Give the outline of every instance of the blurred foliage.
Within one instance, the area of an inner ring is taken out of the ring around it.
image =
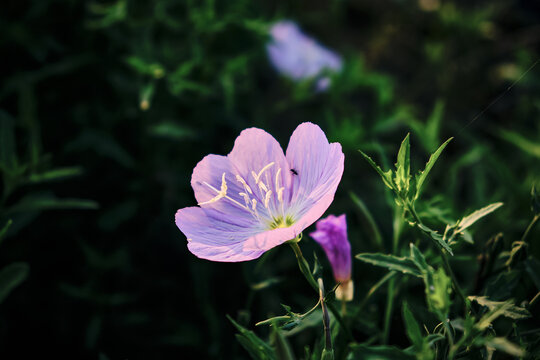
[[[269,131],[284,145],[292,130],[304,120],[320,124],[332,141],[342,142],[346,158],[345,173],[330,211],[348,214],[351,248],[365,260],[354,262],[356,296],[343,320],[348,332],[332,317],[332,336],[336,359],[426,359],[452,352],[451,335],[471,347],[457,356],[468,358],[540,357],[539,322],[540,261],[538,184],[540,177],[540,65],[536,66],[540,47],[540,5],[533,1],[345,0],[300,2],[188,0],[132,1],[7,1],[0,14],[2,65],[0,88],[0,348],[5,357],[27,358],[35,349],[59,357],[87,359],[247,358],[262,349],[263,354],[318,360],[325,348],[319,309],[303,317],[318,300],[297,269],[296,259],[287,247],[277,247],[256,261],[236,265],[201,261],[189,253],[173,219],[176,209],[196,204],[190,186],[191,169],[208,153],[228,154],[239,131],[252,125]],[[268,24],[283,18],[293,19],[308,33],[343,56],[346,65],[327,92],[314,93],[310,83],[296,83],[278,76],[266,58]],[[390,169],[401,141],[410,132],[391,180],[389,190],[357,150],[361,150],[383,169]],[[440,144],[453,136],[422,186],[422,197],[416,187],[421,179],[408,169],[421,169]],[[253,325],[284,312],[281,303],[290,304],[287,312],[302,320],[292,329]],[[300,242],[309,263],[325,256],[307,236]],[[484,209],[486,216],[469,228],[463,225],[476,209]],[[403,205],[413,204],[417,219],[403,216]],[[329,267],[325,259],[320,272],[331,287]],[[486,205],[501,202],[505,205],[487,216]],[[462,287],[463,300],[452,286],[455,281]],[[524,319],[506,316],[526,313]],[[454,255],[444,257],[448,245]]]

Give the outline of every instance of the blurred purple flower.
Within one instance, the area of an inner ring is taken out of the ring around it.
[[[191,184],[200,207],[189,207],[178,210],[175,217],[177,226],[188,237],[188,249],[198,257],[214,261],[235,262],[255,259],[270,249],[296,237],[305,229],[321,217],[333,200],[336,189],[341,179],[344,167],[344,156],[340,143],[329,143],[324,133],[317,125],[310,123],[301,123],[292,135],[285,155],[278,142],[269,134],[261,129],[251,128],[242,131],[236,140],[232,151],[226,156],[210,154],[197,164],[193,172]]]
[[[270,60],[276,69],[282,74],[287,76],[296,81],[318,77],[315,88],[319,91],[325,91],[330,85],[330,78],[322,74],[325,69],[334,72],[339,72],[342,67],[342,60],[340,56],[319,44],[313,39],[305,35],[293,21],[284,20],[274,24],[270,30],[272,41],[267,45],[267,49]]]
[[[348,301],[352,300],[353,292],[353,287],[351,279],[352,258],[351,253],[351,249],[347,234],[346,214],[343,214],[337,217],[332,215],[320,220],[316,224],[316,231],[309,234],[324,250],[332,267],[335,279],[340,285],[336,290],[336,298]]]

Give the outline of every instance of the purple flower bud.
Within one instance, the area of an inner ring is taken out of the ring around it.
[[[347,234],[346,216],[343,214],[337,217],[332,215],[320,220],[316,224],[316,231],[309,234],[315,241],[319,243],[324,250],[332,267],[335,280],[341,284],[336,291],[336,298],[348,301],[352,300],[353,294],[353,287],[351,279],[351,272],[352,264],[351,249]]]
[[[330,78],[322,74],[326,71],[339,72],[342,67],[342,60],[340,56],[316,42],[315,40],[305,35],[293,21],[284,20],[274,24],[270,29],[271,41],[267,46],[268,55],[275,68],[282,74],[296,81],[317,78],[316,87],[317,91],[325,91],[330,85]]]

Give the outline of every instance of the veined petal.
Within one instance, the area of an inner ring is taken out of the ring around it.
[[[290,169],[282,149],[278,142],[269,134],[265,131],[257,128],[250,128],[241,132],[236,140],[232,151],[227,156],[238,171],[240,176],[243,178],[252,190],[257,202],[257,208],[260,214],[268,216],[268,212],[264,206],[266,191],[264,189],[271,190],[273,194],[277,194],[280,186],[284,188],[283,198],[288,199],[289,195],[288,191],[291,181]],[[271,196],[269,206],[274,214],[280,205],[276,196]],[[278,179],[276,188],[276,177]],[[263,185],[259,185],[262,181]]]
[[[246,203],[240,193],[246,191],[236,179],[236,175],[238,171],[229,159],[225,156],[211,154],[202,159],[194,169],[192,174],[191,183],[197,202],[204,208],[210,208],[218,210],[224,213],[234,214],[234,216],[247,217],[254,217],[249,211],[242,207]],[[222,198],[216,201],[211,202],[218,194],[221,189],[223,182],[223,174],[225,174],[225,181],[227,188],[227,196],[236,201],[236,203],[226,198]]]
[[[226,215],[214,209],[205,209],[198,207],[189,207],[178,210],[175,217],[177,227],[186,235],[188,242],[188,249],[197,257],[214,261],[231,262],[245,261],[254,259],[259,257],[266,250],[260,249],[245,249],[244,244],[245,240],[261,232],[259,224],[244,218],[238,218],[233,215]]]
[[[323,131],[317,125],[310,123],[301,123],[292,135],[287,150],[286,159],[297,175],[292,175],[291,196],[291,210],[301,217],[314,204],[319,203],[321,198],[334,195],[343,173],[344,167],[344,155],[339,143],[329,144]]]

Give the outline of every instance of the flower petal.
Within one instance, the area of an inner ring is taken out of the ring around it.
[[[241,184],[236,179],[236,175],[238,171],[230,160],[225,156],[211,154],[202,159],[194,169],[191,180],[191,185],[194,191],[197,202],[204,208],[210,208],[218,210],[224,213],[229,213],[234,216],[247,217],[251,218],[254,215],[240,205],[245,205],[245,200],[238,194],[245,191]],[[216,190],[221,190],[223,178],[224,173],[227,187],[227,196],[236,201],[237,203],[225,198],[212,202],[209,201],[217,196]]]
[[[205,209],[198,207],[189,207],[178,210],[175,217],[176,224],[188,239],[188,249],[195,255],[200,258],[216,261],[231,262],[245,261],[257,258],[266,250],[263,249],[244,249],[244,241],[262,231],[257,224],[246,219],[240,219],[233,216],[224,216],[224,214],[214,209]]]
[[[308,211],[311,206],[320,206],[320,200],[330,195],[332,200],[343,173],[344,167],[344,155],[339,143],[329,144],[323,131],[317,125],[310,123],[301,123],[292,135],[287,150],[286,159],[297,175],[293,175],[291,205],[291,211],[301,217]]]
[[[288,189],[290,188],[291,180],[290,168],[280,145],[272,136],[263,130],[256,128],[250,128],[245,130],[237,137],[232,151],[227,156],[235,166],[241,176],[251,188],[258,202],[258,210],[261,215],[268,217],[270,216],[263,205],[265,197],[265,192],[258,183],[262,182],[267,189],[271,190],[274,195],[270,197],[270,207],[275,209],[279,206],[277,196],[279,188],[283,187],[283,198],[289,199]],[[260,174],[259,180],[254,178]]]

